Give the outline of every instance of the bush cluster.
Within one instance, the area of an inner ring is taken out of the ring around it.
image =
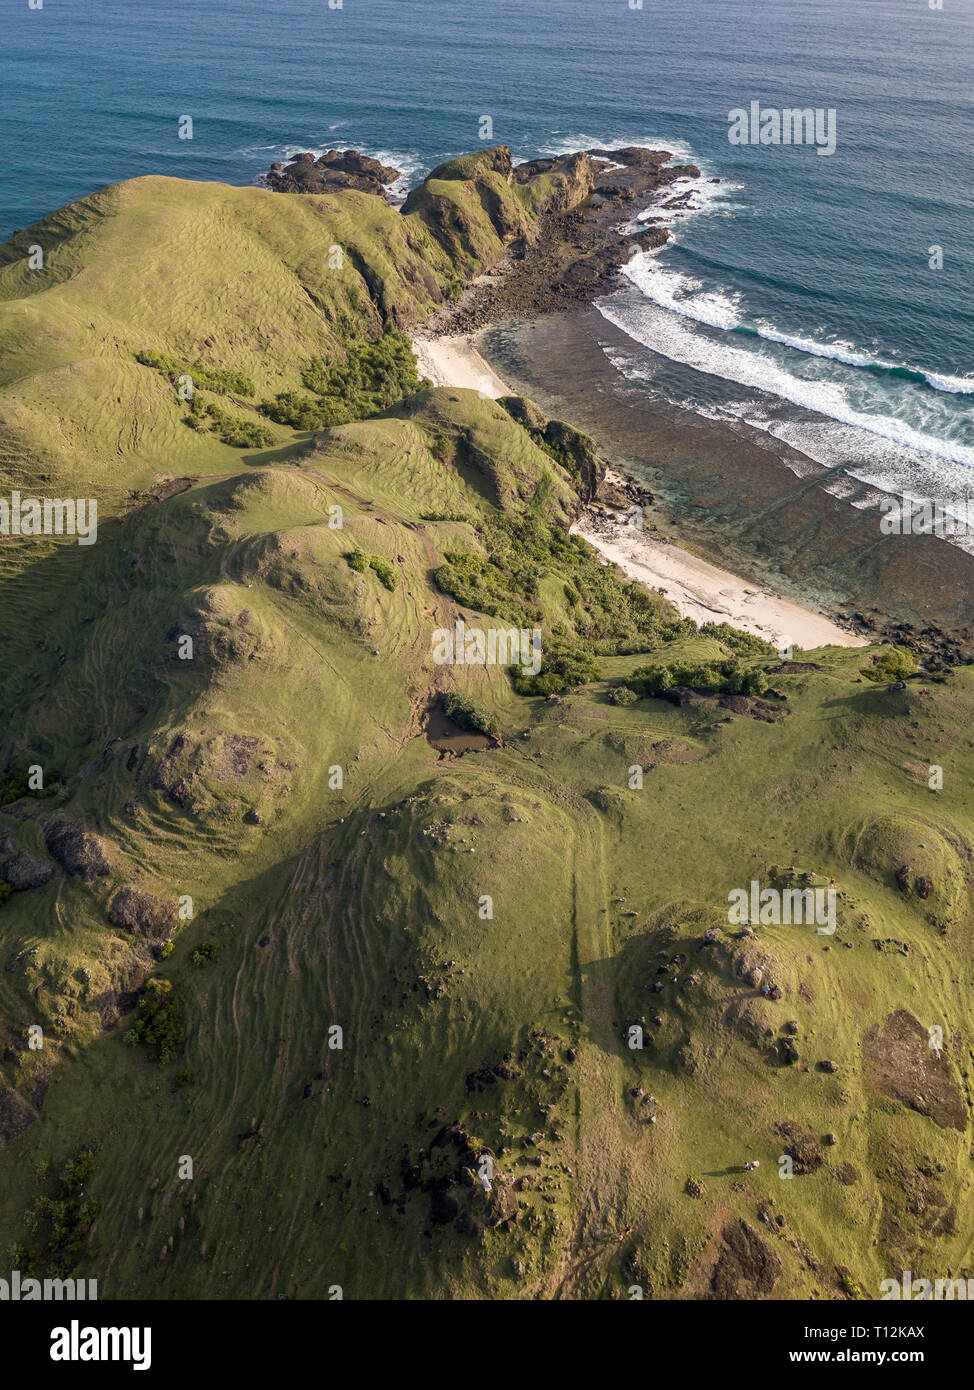
[[[183,1044],[185,1037],[181,1009],[171,981],[159,978],[153,978],[148,980],[135,1018],[125,1037],[126,1044],[133,1046],[140,1042],[156,1049],[156,1060],[167,1062]]]
[[[442,706],[446,715],[460,727],[475,732],[480,732],[490,737],[497,737],[499,733],[499,724],[495,715],[466,696],[458,692],[449,692],[442,697]]]
[[[305,395],[292,391],[280,393],[272,400],[261,403],[261,411],[271,419],[299,430],[315,431],[369,417],[389,408],[404,397],[420,389],[421,384],[409,339],[388,323],[379,339],[349,344],[344,362],[329,363],[322,359],[314,359],[302,373],[303,385],[314,395]]]

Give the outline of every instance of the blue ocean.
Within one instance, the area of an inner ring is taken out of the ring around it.
[[[443,157],[481,145],[507,143],[516,157],[630,143],[664,146],[704,171],[666,249],[637,257],[599,308],[630,337],[631,349],[612,348],[614,364],[635,385],[709,414],[758,424],[822,462],[888,488],[942,497],[967,491],[974,457],[974,0],[851,0],[341,0],[44,0],[41,9],[20,0],[5,7],[1,104],[7,158],[0,174],[0,235],[111,182],[148,173],[246,184],[290,152],[354,146],[393,162],[413,182]],[[834,111],[835,152],[823,156],[813,144],[731,144],[728,113],[756,101],[764,108]],[[192,116],[193,139],[179,139],[180,116]]]

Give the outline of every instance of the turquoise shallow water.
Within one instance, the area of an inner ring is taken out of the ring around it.
[[[602,308],[633,340],[615,364],[641,386],[705,411],[751,419],[821,458],[891,486],[954,494],[964,487],[974,462],[974,0],[949,0],[940,12],[914,0],[645,0],[641,9],[618,0],[346,0],[335,10],[324,0],[137,0],[87,0],[85,4],[47,1],[42,10],[7,7],[0,103],[8,157],[0,176],[0,234],[105,184],[147,172],[246,183],[287,152],[350,144],[385,155],[414,179],[444,156],[485,143],[508,143],[518,158],[593,144],[656,143],[696,160],[711,179],[694,194],[698,210],[678,222],[674,242],[658,256],[641,258]],[[835,110],[836,152],[823,158],[813,147],[731,145],[727,113],[754,100],[765,106]],[[178,140],[178,117],[193,116],[193,140]],[[928,265],[934,246],[942,247],[943,268]],[[479,139],[485,115],[494,123],[487,142]]]

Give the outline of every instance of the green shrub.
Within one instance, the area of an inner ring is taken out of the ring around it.
[[[627,706],[636,703],[639,698],[635,691],[625,685],[622,685],[609,692],[609,698],[611,702],[619,706]]]
[[[868,666],[861,669],[861,675],[867,680],[878,683],[906,680],[917,673],[918,664],[914,654],[907,649],[895,646],[884,646],[874,653]]]
[[[188,376],[192,379],[194,391],[204,389],[220,394],[233,394],[246,397],[253,397],[255,393],[255,384],[246,374],[206,366],[198,361],[194,363],[157,350],[145,350],[135,354],[136,360],[163,373],[175,384],[180,376]]]
[[[162,1062],[168,1061],[183,1044],[185,1036],[179,1003],[172,986],[172,982],[165,979],[153,978],[148,980],[136,1017],[126,1035],[125,1042],[131,1046],[141,1043],[156,1049],[156,1059]]]
[[[259,408],[264,415],[276,422],[300,431],[313,432],[351,421],[354,417],[350,409],[339,402],[322,402],[292,391],[278,394],[273,401],[263,401]]]
[[[527,673],[520,667],[512,667],[512,683],[517,693],[527,696],[535,696],[559,693],[569,687],[584,684],[601,679],[602,669],[590,652],[586,650],[584,644],[562,637],[551,638],[543,652],[541,669],[537,674]]]
[[[768,682],[763,668],[746,665],[735,657],[722,661],[701,662],[672,660],[665,664],[643,666],[634,671],[625,683],[637,695],[652,695],[664,690],[681,687],[718,694],[761,695],[767,690]]]
[[[515,666],[510,673],[515,690],[522,695],[546,695],[602,677],[598,656],[653,651],[666,637],[669,625],[664,617],[664,601],[638,584],[620,580],[602,565],[597,552],[585,542],[533,512],[523,517],[487,516],[470,520],[488,553],[448,552],[434,576],[439,588],[463,606],[503,621],[506,626],[529,629],[543,625],[544,613],[539,585],[551,574],[560,578],[568,605],[564,623],[547,632],[542,643],[541,670],[535,676]]]
[[[260,410],[271,419],[299,430],[312,432],[372,416],[392,406],[422,387],[409,339],[388,323],[379,339],[348,343],[344,361],[330,362],[315,358],[302,373],[302,382],[312,396],[292,391],[280,393],[273,400],[261,403]]]
[[[6,902],[11,896],[13,892],[11,885],[3,881],[0,881],[0,905]]]
[[[219,945],[216,941],[202,943],[192,954],[192,964],[197,967],[202,967],[216,960],[219,954]]]
[[[243,418],[230,416],[214,403],[207,403],[194,396],[186,422],[197,431],[210,431],[218,434],[223,442],[233,447],[244,448],[267,447],[276,443],[273,434],[263,426]]]
[[[369,564],[378,577],[381,583],[390,591],[394,591],[397,582],[394,568],[390,563],[377,556],[369,556]]]
[[[370,568],[374,571],[382,584],[390,591],[394,591],[397,584],[396,572],[393,566],[381,557],[367,554],[361,551],[351,551],[344,556],[347,562],[357,573],[364,573]]]
[[[480,732],[495,739],[499,733],[499,723],[495,715],[459,692],[448,692],[442,698],[442,706],[447,716],[460,727],[475,732]]]
[[[77,1265],[87,1241],[89,1232],[100,1211],[100,1206],[86,1192],[95,1168],[95,1150],[90,1146],[79,1149],[68,1161],[49,1192],[38,1195],[25,1215],[25,1226],[33,1238],[31,1250],[18,1249],[18,1265],[32,1277],[69,1276]]]
[[[700,635],[715,638],[725,647],[740,655],[767,656],[772,657],[778,654],[773,645],[757,636],[738,630],[725,623],[707,623],[700,626],[699,631]]]

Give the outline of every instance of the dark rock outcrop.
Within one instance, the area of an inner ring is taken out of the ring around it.
[[[80,877],[86,882],[92,882],[95,878],[109,874],[111,870],[111,864],[103,842],[100,838],[88,832],[80,825],[62,816],[54,816],[44,826],[44,838],[48,851],[69,875]]]
[[[116,893],[109,906],[108,915],[110,922],[141,937],[151,945],[160,945],[172,939],[178,924],[177,912],[175,906],[139,888],[125,886]]]
[[[264,180],[265,184],[275,191],[287,193],[324,194],[350,189],[384,195],[387,187],[401,177],[400,171],[353,149],[342,151],[333,148],[317,158],[311,151],[300,154],[286,164],[279,162],[274,164]]]
[[[27,891],[43,885],[53,877],[55,867],[50,861],[31,854],[25,850],[20,850],[15,856],[0,867],[0,876],[14,891]]]

